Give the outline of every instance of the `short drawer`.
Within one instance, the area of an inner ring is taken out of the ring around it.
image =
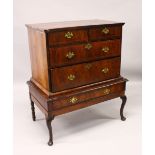
[[[95,28],[90,28],[89,31],[89,39],[91,40],[106,39],[110,38],[121,37],[122,33],[122,26],[99,26]]]
[[[77,94],[73,95],[65,98],[54,101],[53,100],[52,109],[55,110],[63,108],[70,106],[77,105],[75,104],[80,104],[90,100],[94,100],[94,99],[102,97],[111,95],[116,94],[118,94],[124,91],[125,91],[125,82],[122,82],[118,83],[105,86],[100,86],[99,88],[95,88],[95,89],[82,93],[84,92]]]
[[[96,61],[90,63],[86,63],[70,66],[52,69],[51,70],[52,91],[53,92],[61,91],[67,89],[92,83],[117,77],[119,77],[120,73],[120,57],[119,57],[111,59]]]
[[[73,45],[62,47],[60,47],[50,48],[50,66],[52,67],[63,66],[77,63],[84,62],[91,60],[96,60],[110,57],[119,56],[120,56],[121,52],[121,40],[118,39],[116,40],[101,41],[84,44],[77,45]]]
[[[64,44],[76,42],[84,42],[88,41],[87,31],[85,30],[65,30],[63,31],[58,31],[50,32],[48,35],[48,40],[49,46],[61,44]]]

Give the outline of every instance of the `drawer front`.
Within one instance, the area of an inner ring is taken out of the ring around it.
[[[86,30],[65,30],[67,31],[62,31],[58,32],[60,31],[50,32],[48,35],[48,41],[50,46],[56,45],[59,44],[65,44],[75,42],[86,42],[88,41],[87,32]]]
[[[119,77],[120,73],[120,57],[119,57],[111,59],[97,61],[90,63],[85,63],[71,66],[58,68],[54,69],[51,70],[52,86],[52,92],[61,91],[67,89],[92,83],[117,77]]]
[[[50,48],[50,63],[51,67],[53,67],[67,65],[73,64],[86,61],[99,59],[111,57],[118,56],[120,56],[121,50],[121,40],[118,39],[116,40],[102,41],[89,43],[89,44],[76,45],[72,45],[64,47]]]
[[[111,95],[114,94],[118,94],[124,91],[125,89],[125,82],[120,82],[122,83],[119,83],[107,86],[97,88],[93,90],[83,93],[82,93],[75,95],[65,98],[54,101],[52,105],[52,109],[55,110],[60,109],[65,107],[74,105],[79,104],[83,102],[98,98],[105,96]]]
[[[90,40],[105,39],[116,37],[121,37],[122,31],[122,26],[106,26],[108,27],[104,26],[100,26],[96,28],[90,28],[89,31],[89,35],[90,39],[89,37]]]

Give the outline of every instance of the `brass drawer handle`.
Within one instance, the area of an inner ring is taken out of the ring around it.
[[[110,89],[106,88],[107,89],[104,89],[103,93],[105,94],[103,95],[108,95],[110,93]]]
[[[106,53],[109,52],[110,48],[109,50],[109,47],[104,47],[103,46],[102,51]]]
[[[66,55],[66,58],[71,59],[75,56],[74,52],[69,51]]]
[[[85,48],[89,50],[90,49],[92,48],[92,45],[89,43],[85,45]]]
[[[109,29],[105,27],[105,28],[102,29],[102,33],[107,34],[109,33]]]
[[[70,39],[74,36],[72,32],[69,32],[65,33],[65,38]]]
[[[102,72],[106,74],[108,71],[109,73],[109,68],[104,68],[103,67]]]
[[[75,75],[71,74],[68,76],[68,80],[73,81],[75,79]]]
[[[75,103],[79,100],[75,97],[71,97],[73,98],[70,98],[70,103]]]

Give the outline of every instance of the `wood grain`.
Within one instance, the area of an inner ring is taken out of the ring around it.
[[[112,94],[104,96],[97,98],[91,99],[93,100],[88,100],[79,104],[74,105],[62,108],[63,109],[54,110],[56,111],[49,112],[49,116],[52,115],[56,116],[71,112],[79,109],[85,108],[89,106],[91,106],[95,104],[98,104],[105,101],[119,97],[124,95],[125,92],[124,91],[120,93],[118,91],[116,94]]]
[[[119,39],[115,39],[117,40],[98,41],[94,42],[89,42],[92,46],[93,47],[88,50],[86,47],[87,43],[78,45],[69,45],[61,47],[50,48],[50,67],[52,68],[65,66],[79,63],[86,62],[103,59],[118,56],[120,56],[121,52],[121,40]],[[71,58],[68,58],[67,55],[70,52],[74,54],[75,55]],[[107,47],[110,49],[107,52],[103,51],[103,47],[104,48]]]
[[[94,99],[100,97],[105,96],[110,94],[119,93],[125,90],[125,82],[121,82],[121,83],[114,84],[109,86],[104,86],[88,91],[84,93],[79,93],[78,95],[74,95],[67,97],[63,99],[60,99],[56,101],[53,101],[52,105],[52,109],[55,110],[60,109],[65,107],[74,105],[75,104],[81,104],[79,103]],[[78,100],[74,103],[72,103],[71,100],[72,98],[76,98]],[[106,90],[109,90],[109,93],[107,94],[106,95]]]
[[[122,33],[122,26],[111,26],[113,27],[109,26],[97,26],[99,27],[91,28],[89,30],[89,39],[91,40],[106,39],[112,38],[115,37],[121,37]],[[110,31],[106,34],[101,31],[105,28],[106,28]]]
[[[116,58],[110,59],[107,60],[95,61],[91,63],[86,63],[70,66],[52,69],[51,72],[51,80],[53,84],[52,85],[52,92],[62,91],[63,90],[80,86],[92,83],[97,82],[104,80],[109,80],[107,79],[115,78],[119,77],[120,73],[120,57]],[[75,77],[75,79],[71,80],[68,79],[69,74],[70,75],[74,75]],[[101,69],[108,68],[109,71],[107,73],[103,73]],[[89,66],[90,66],[90,68],[86,67]]]
[[[49,90],[49,86],[48,69],[47,57],[46,44],[46,37],[44,32],[42,32],[36,31],[32,29],[28,29],[29,48],[30,52],[31,65],[32,75],[32,79],[38,83],[44,88],[47,90]]]
[[[48,35],[48,42],[49,46],[52,45],[52,46],[56,44],[56,45],[59,44],[59,45],[62,44],[78,42],[80,41],[81,42],[87,42],[88,40],[87,31],[83,29],[79,30],[74,30],[70,29],[68,30],[62,31],[56,32],[58,31],[52,32],[51,31]],[[73,34],[74,35],[70,38],[66,38],[65,35],[69,32]]]

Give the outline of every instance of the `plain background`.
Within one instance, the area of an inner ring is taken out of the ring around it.
[[[80,0],[76,1],[70,0],[32,0],[34,1],[26,0],[14,0],[14,150],[16,155],[21,154],[27,154],[32,152],[40,154],[60,154],[64,153],[69,154],[80,154],[84,153],[95,154],[101,154],[105,153],[109,155],[117,154],[120,155],[126,154],[140,155],[141,145],[141,0],[98,0],[84,1]],[[122,55],[122,68],[121,75],[127,77],[130,81],[127,88],[128,102],[126,109],[126,115],[128,115],[128,120],[123,124],[119,119],[118,112],[119,108],[117,103],[120,102],[117,98],[113,101],[108,101],[109,104],[102,104],[62,116],[55,119],[53,123],[55,143],[53,149],[46,146],[46,142],[48,138],[46,127],[43,118],[45,117],[38,111],[37,116],[42,119],[34,123],[31,120],[31,113],[29,105],[28,92],[26,82],[31,76],[29,52],[27,33],[25,24],[58,21],[82,20],[83,19],[100,19],[111,20],[125,23],[123,30]],[[17,97],[20,92],[21,98]]]

